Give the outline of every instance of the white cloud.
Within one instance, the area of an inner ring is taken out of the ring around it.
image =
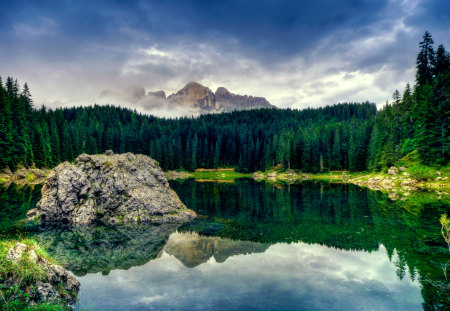
[[[174,256],[163,253],[161,257],[150,261],[143,266],[131,268],[127,271],[115,270],[106,276],[100,274],[89,274],[80,278],[81,286],[80,297],[82,305],[106,309],[112,306],[116,309],[141,308],[144,304],[147,308],[173,310],[220,310],[224,309],[235,310],[250,307],[254,309],[291,309],[296,305],[306,310],[388,310],[397,309],[422,310],[422,299],[419,282],[406,277],[401,280],[397,277],[395,265],[389,261],[385,248],[381,245],[379,250],[370,253],[359,251],[345,251],[314,244],[297,243],[289,244],[279,243],[269,247],[264,253],[230,256],[223,264],[210,260],[193,268],[187,268]],[[194,256],[203,249],[189,249],[185,256]]]

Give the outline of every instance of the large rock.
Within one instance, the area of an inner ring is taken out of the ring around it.
[[[174,191],[170,188],[164,173],[158,165],[156,161],[145,155],[136,155],[129,153],[116,155],[109,151],[107,155],[92,155],[82,154],[76,159],[75,164],[64,162],[53,169],[42,189],[42,197],[35,210],[31,210],[28,214],[29,218],[39,219],[41,223],[66,224],[81,224],[88,225],[96,222],[107,223],[127,222],[136,223],[142,222],[149,223],[159,223],[184,221],[192,219],[196,216],[195,212],[186,208]]]
[[[45,302],[49,301],[64,302],[71,304],[75,303],[77,299],[77,295],[80,287],[78,280],[62,267],[51,263],[43,257],[38,256],[33,246],[18,242],[7,253],[6,259],[11,261],[15,264],[22,265],[27,261],[28,265],[33,264],[37,265],[44,272],[44,276],[33,284],[25,284],[19,279],[12,277],[0,281],[0,287],[5,288],[11,288],[16,286],[23,290],[23,287],[31,288],[30,285],[33,285],[33,290],[30,291],[30,300],[36,302]]]
[[[392,175],[394,176],[398,174],[398,169],[395,167],[393,166],[388,169],[388,174]]]

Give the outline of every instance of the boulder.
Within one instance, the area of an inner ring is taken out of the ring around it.
[[[398,174],[398,169],[395,167],[393,166],[388,169],[388,174],[392,175],[394,176]]]
[[[33,284],[33,289],[30,293],[30,300],[36,302],[45,302],[50,301],[65,302],[71,304],[75,303],[80,286],[78,280],[62,267],[51,263],[42,257],[38,256],[33,246],[28,246],[24,243],[18,242],[7,253],[6,259],[12,261],[16,264],[22,264],[22,260],[26,260],[32,262],[44,271],[44,276]],[[1,287],[5,288],[17,286],[28,286],[31,284],[17,283],[17,279],[12,278],[0,281]],[[24,257],[25,253],[28,256]]]
[[[115,223],[119,222],[138,223],[154,223],[177,222],[193,219],[196,215],[194,211],[187,209],[179,199],[176,193],[171,189],[163,172],[156,161],[145,155],[135,155],[131,153],[119,154],[109,154],[97,155],[82,154],[76,159],[75,164],[64,162],[52,170],[42,189],[42,197],[35,210],[30,211],[29,215],[43,223],[52,224],[87,225],[95,223]]]
[[[263,173],[259,171],[258,172],[254,172],[252,176],[252,178],[258,181],[263,180],[265,177]]]
[[[388,197],[393,201],[394,201],[398,200],[399,196],[397,193],[393,192],[392,192],[388,194]]]

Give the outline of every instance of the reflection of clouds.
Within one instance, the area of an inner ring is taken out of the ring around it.
[[[81,286],[80,296],[81,305],[106,310],[114,309],[129,310],[151,309],[160,310],[240,310],[244,309],[291,310],[422,310],[419,282],[405,278],[400,281],[396,275],[394,265],[390,263],[384,247],[374,252],[343,251],[318,245],[308,245],[303,243],[287,244],[278,243],[269,247],[264,253],[231,256],[224,263],[217,263],[213,258],[194,268],[187,268],[173,256],[163,252],[160,258],[150,261],[146,265],[132,268],[128,271],[114,270],[107,276],[93,274],[80,278]]]

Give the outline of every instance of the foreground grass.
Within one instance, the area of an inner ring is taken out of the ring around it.
[[[50,310],[56,311],[63,310],[70,310],[70,308],[64,305],[52,302],[42,303],[31,305],[27,302],[31,296],[33,289],[33,284],[43,280],[46,276],[45,271],[34,261],[29,258],[29,254],[26,252],[18,262],[7,260],[6,256],[9,250],[19,241],[27,245],[27,251],[34,250],[39,257],[43,257],[48,261],[54,263],[53,259],[49,256],[45,250],[39,247],[36,241],[32,239],[9,239],[4,237],[0,239],[0,286],[2,286],[3,280],[14,280],[14,285],[0,290],[0,310],[30,310],[41,311]]]

